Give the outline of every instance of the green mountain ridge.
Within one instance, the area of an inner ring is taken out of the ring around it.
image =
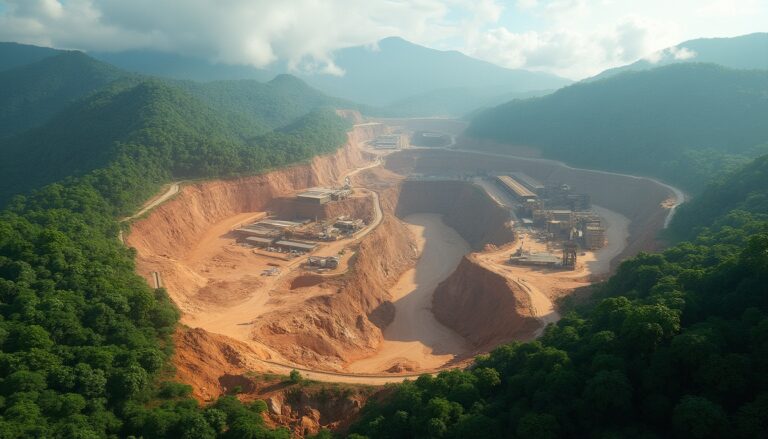
[[[58,54],[4,71],[0,72],[0,138],[12,135],[41,124],[76,100],[93,92],[117,79],[128,77],[129,75],[112,66],[93,59],[80,52],[72,51]]]
[[[763,71],[734,70],[714,65],[685,63],[639,72],[629,72],[599,81],[578,83],[544,97],[512,102],[482,112],[475,116],[468,130],[469,135],[510,144],[526,145],[540,148],[546,156],[582,166],[638,173],[664,178],[695,191],[701,188],[716,175],[732,169],[765,151],[768,144],[768,124],[763,123],[768,117],[768,75]]]
[[[666,65],[678,63],[712,63],[735,69],[749,69],[768,70],[768,33],[754,33],[737,37],[723,38],[703,38],[686,41],[672,47],[664,49],[654,56],[659,58],[653,61],[642,59],[628,65],[607,70],[587,80],[588,81],[607,78],[625,72],[646,70]]]
[[[11,42],[0,42],[0,72],[9,69],[36,62],[48,57],[63,53],[64,51],[57,49],[36,46]]]
[[[369,105],[386,106],[398,101],[440,89],[503,87],[509,92],[524,92],[538,90],[554,89],[569,84],[571,81],[550,74],[520,70],[507,69],[487,62],[475,59],[456,51],[441,51],[420,46],[396,37],[390,37],[379,41],[375,50],[365,47],[353,47],[336,51],[333,57],[335,63],[346,72],[342,76],[322,75],[299,75],[307,82],[332,95]],[[463,114],[475,108],[465,108],[459,113]]]

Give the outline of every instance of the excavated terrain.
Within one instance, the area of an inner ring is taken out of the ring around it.
[[[670,195],[666,188],[650,180],[570,168],[557,163],[442,150],[404,150],[387,155],[381,162],[359,145],[383,132],[385,125],[359,123],[349,135],[349,143],[334,154],[303,164],[248,178],[185,184],[177,195],[132,224],[126,243],[137,250],[137,269],[152,285],[155,272],[182,312],[185,328],[177,332],[175,361],[178,378],[193,385],[195,396],[204,401],[216,397],[234,386],[253,386],[241,380],[247,372],[271,371],[284,373],[294,367],[311,372],[314,379],[376,384],[456,365],[503,342],[535,338],[546,324],[559,318],[552,302],[603,275],[622,257],[657,247],[656,236],[668,211],[664,204]],[[522,171],[538,179],[565,181],[577,191],[590,194],[608,220],[611,248],[586,255],[575,272],[524,270],[503,264],[516,242],[507,211],[476,184],[458,179],[405,179],[406,175],[455,176],[478,171]],[[360,237],[322,247],[315,253],[329,256],[344,248],[340,269],[323,274],[300,269],[299,261],[259,256],[235,244],[232,229],[269,213],[281,217],[327,218],[348,215],[364,219],[369,226]],[[295,193],[308,187],[338,185],[349,175],[355,193],[348,199],[314,207],[294,201]],[[288,409],[290,421],[299,426],[313,419],[313,429],[336,418],[325,414]],[[281,269],[281,275],[267,278],[258,274],[272,266]],[[280,423],[283,409],[278,406],[271,415]],[[351,402],[332,409],[349,413]]]

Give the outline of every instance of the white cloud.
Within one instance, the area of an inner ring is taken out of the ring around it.
[[[698,54],[694,51],[684,47],[674,47],[670,49],[670,50],[675,60],[686,60],[694,58]]]
[[[696,37],[730,36],[763,30],[768,19],[768,0],[513,0],[225,0],[0,0],[0,40],[12,41],[66,48],[111,51],[150,48],[203,57],[213,61],[263,67],[279,61],[294,69],[335,74],[344,74],[334,62],[333,51],[344,46],[367,45],[375,51],[375,42],[384,37],[396,35],[423,45],[456,50],[508,67],[548,71],[576,79],[641,58],[654,59],[662,49]],[[681,60],[696,55],[683,51],[669,54]]]
[[[342,72],[333,63],[331,52],[337,48],[370,43],[387,36],[398,35],[418,41],[435,41],[451,33],[440,27],[450,9],[448,5],[438,0],[394,1],[386,0],[359,1],[355,0],[288,0],[280,2],[265,0],[231,0],[224,2],[212,0],[69,0],[61,3],[55,0],[7,0],[0,16],[0,39],[86,50],[120,50],[136,48],[152,48],[205,57],[213,61],[262,67],[281,59],[293,68],[305,67],[314,70],[338,74]],[[473,9],[484,21],[501,13],[493,1],[486,0]],[[466,8],[472,2],[453,2],[455,7]]]

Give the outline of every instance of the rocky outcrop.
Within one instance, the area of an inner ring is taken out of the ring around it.
[[[438,286],[433,297],[433,311],[438,321],[462,335],[479,351],[490,349],[499,344],[516,339],[526,338],[539,328],[540,323],[533,315],[528,294],[520,286],[507,280],[502,276],[481,266],[471,256],[467,256],[462,261],[454,273]]]
[[[266,399],[269,419],[278,425],[286,426],[291,430],[294,437],[303,437],[316,434],[323,428],[332,430],[338,433],[345,431],[351,423],[358,415],[365,402],[370,396],[370,391],[353,388],[323,387],[319,389],[293,387],[272,395]]]

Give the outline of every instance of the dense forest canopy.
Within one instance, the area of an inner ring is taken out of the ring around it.
[[[0,139],[22,132],[26,129],[40,125],[62,110],[74,101],[118,79],[129,75],[114,67],[88,57],[80,51],[62,52],[35,62],[0,72]]]
[[[663,67],[648,71],[626,73],[602,80],[575,84],[544,97],[511,102],[478,114],[473,120],[467,134],[490,139],[509,144],[526,145],[540,148],[547,157],[559,159],[581,166],[631,172],[661,177],[696,192],[717,176],[736,168],[768,150],[768,75],[765,71],[733,70],[713,65],[691,63]]]

